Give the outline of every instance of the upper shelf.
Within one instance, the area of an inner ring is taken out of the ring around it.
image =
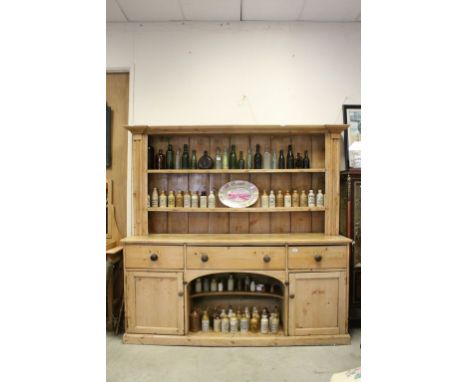
[[[153,169],[147,170],[148,173],[161,174],[219,174],[231,174],[254,173],[325,173],[325,168],[309,168],[307,169],[176,169],[178,170],[170,169]]]
[[[210,135],[214,134],[231,135],[264,135],[293,135],[312,134],[335,133],[340,133],[346,129],[348,125],[344,124],[323,124],[321,125],[195,125],[191,126],[189,125],[179,126],[175,125],[171,126],[154,126],[142,125],[126,126],[127,129],[133,133],[139,134],[162,135]]]

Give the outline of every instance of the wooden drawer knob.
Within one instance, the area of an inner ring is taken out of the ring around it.
[[[179,291],[178,294],[178,296],[182,297],[184,294],[184,292],[183,291]]]
[[[314,257],[315,261],[320,262],[322,260],[322,256],[320,255],[315,255]]]
[[[151,254],[150,258],[152,262],[153,261],[157,261],[158,259],[158,255],[156,254]]]
[[[293,299],[294,299],[295,295],[294,294],[290,294],[290,298]]]
[[[269,263],[271,261],[271,257],[269,255],[265,255],[263,258],[263,260],[265,263]]]
[[[209,258],[206,254],[205,254],[201,256],[201,261],[203,262],[207,262]]]

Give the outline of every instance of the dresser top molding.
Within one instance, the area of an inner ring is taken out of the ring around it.
[[[323,124],[321,125],[188,125],[156,126],[140,125],[126,126],[127,129],[134,134],[167,135],[178,135],[197,134],[201,135],[224,134],[229,134],[233,135],[242,134],[254,134],[291,135],[312,134],[335,133],[341,133],[349,126],[345,124]]]
[[[302,234],[152,234],[141,236],[130,236],[121,241],[126,244],[165,244],[180,245],[187,244],[210,245],[284,245],[345,245],[351,243],[351,239],[339,235],[333,236],[326,235],[319,233],[306,233]]]

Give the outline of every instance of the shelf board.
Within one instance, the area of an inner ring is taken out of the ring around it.
[[[146,170],[150,174],[234,174],[257,173],[320,173],[325,173],[325,168],[310,168],[308,169],[176,169],[178,170],[170,169],[154,169]]]
[[[235,291],[231,292],[227,291],[221,292],[211,292],[195,293],[190,295],[190,298],[211,297],[220,297],[218,296],[227,297],[234,297],[238,296],[247,297],[259,297],[272,298],[283,299],[283,296],[278,294],[263,292],[253,292]]]
[[[190,208],[176,207],[172,208],[164,207],[149,207],[146,209],[150,212],[168,212],[191,213],[264,213],[287,212],[322,212],[326,210],[325,207],[288,207],[266,208],[257,207],[245,208],[229,208],[225,207],[209,208]]]
[[[277,333],[275,334],[270,332],[263,334],[259,332],[253,332],[249,331],[245,333],[241,333],[240,331],[234,333],[230,332],[228,333],[218,332],[214,332],[211,326],[208,332],[199,331],[195,332],[189,331],[188,336],[193,338],[196,337],[204,338],[205,337],[213,337],[230,339],[239,338],[266,338],[285,337],[284,331],[281,325]]]

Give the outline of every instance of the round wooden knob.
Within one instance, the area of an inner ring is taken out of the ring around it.
[[[269,263],[271,259],[270,256],[266,255],[263,257],[263,260],[265,263]]]
[[[151,254],[150,258],[152,262],[153,261],[157,261],[158,259],[158,255],[156,254]]]
[[[209,258],[208,257],[206,254],[202,255],[201,258],[202,262],[207,262]]]
[[[284,284],[284,285],[288,286],[289,285],[289,281],[285,281]]]
[[[322,256],[320,255],[315,255],[314,257],[315,261],[320,262],[322,260]]]
[[[181,291],[179,293],[178,291],[178,296],[182,297],[184,293]]]
[[[294,299],[295,295],[294,294],[290,294],[290,298],[293,299]]]

